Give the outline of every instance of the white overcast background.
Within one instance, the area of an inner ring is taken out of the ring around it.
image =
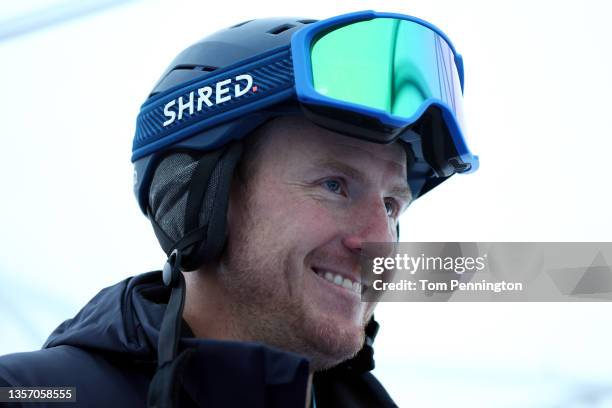
[[[457,176],[414,204],[401,221],[403,241],[612,241],[612,191],[610,179],[612,148],[612,102],[611,11],[603,0],[571,1],[472,1],[430,0],[398,1],[183,1],[45,1],[2,2],[0,13],[0,354],[37,349],[60,322],[72,316],[102,288],[135,274],[160,268],[165,260],[147,220],[140,213],[132,193],[131,145],[138,108],[172,58],[182,49],[211,32],[248,19],[281,15],[320,18],[363,9],[400,12],[425,19],[445,30],[464,57],[466,73],[465,102],[471,148],[481,159],[481,169],[473,175]],[[606,303],[391,303],[379,305],[377,316],[382,326],[376,345],[377,366],[375,373],[401,407],[612,407],[612,305]],[[69,14],[83,15],[48,26]]]

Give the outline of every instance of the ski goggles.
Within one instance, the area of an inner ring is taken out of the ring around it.
[[[327,128],[377,143],[390,143],[399,138],[419,147],[420,152],[437,177],[447,177],[457,172],[471,172],[478,168],[478,159],[467,147],[462,109],[463,77],[463,62],[448,38],[438,29],[427,22],[406,15],[365,11],[339,16],[311,24],[293,33],[290,45],[269,51],[170,89],[149,99],[142,107],[138,117],[133,149],[132,161],[176,145],[212,127],[262,111],[288,99],[297,99],[305,115],[314,122]],[[200,139],[198,147],[203,150],[218,148],[237,136],[228,132],[211,132],[205,140]],[[424,135],[416,141],[415,134]]]

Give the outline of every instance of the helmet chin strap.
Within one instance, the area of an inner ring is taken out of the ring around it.
[[[183,352],[177,359],[178,343],[180,336],[185,295],[185,283],[184,278],[180,270],[181,252],[175,249],[169,257],[163,269],[163,277],[164,285],[171,288],[171,295],[163,317],[159,333],[157,350],[158,358],[158,366],[149,388],[147,407],[168,408],[178,406],[179,384],[176,377],[190,353]]]

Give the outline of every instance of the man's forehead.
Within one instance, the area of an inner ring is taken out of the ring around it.
[[[276,153],[292,154],[318,155],[317,159],[321,159],[326,156],[363,163],[363,160],[385,168],[397,167],[393,170],[406,174],[406,152],[399,142],[385,145],[366,141],[345,135],[317,126],[302,116],[289,116],[275,119],[268,129],[268,133],[278,142]]]
[[[406,154],[404,150],[398,143],[394,143],[386,145],[369,142],[345,136],[338,135],[332,139],[328,140],[329,142],[326,148],[333,153],[335,157],[343,156],[357,160],[361,160],[363,157],[372,159],[383,162],[388,166],[393,165],[398,166],[400,170],[406,168]]]

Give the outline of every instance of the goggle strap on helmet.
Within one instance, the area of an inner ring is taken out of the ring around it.
[[[425,160],[429,163],[435,172],[437,177],[444,180],[456,172],[463,172],[469,170],[472,166],[468,163],[464,164],[459,160],[453,160],[448,158],[460,158],[457,150],[451,142],[451,138],[442,118],[442,114],[438,109],[430,108],[425,112],[421,118],[415,125],[416,132],[422,135],[428,135],[422,139],[422,149]]]

